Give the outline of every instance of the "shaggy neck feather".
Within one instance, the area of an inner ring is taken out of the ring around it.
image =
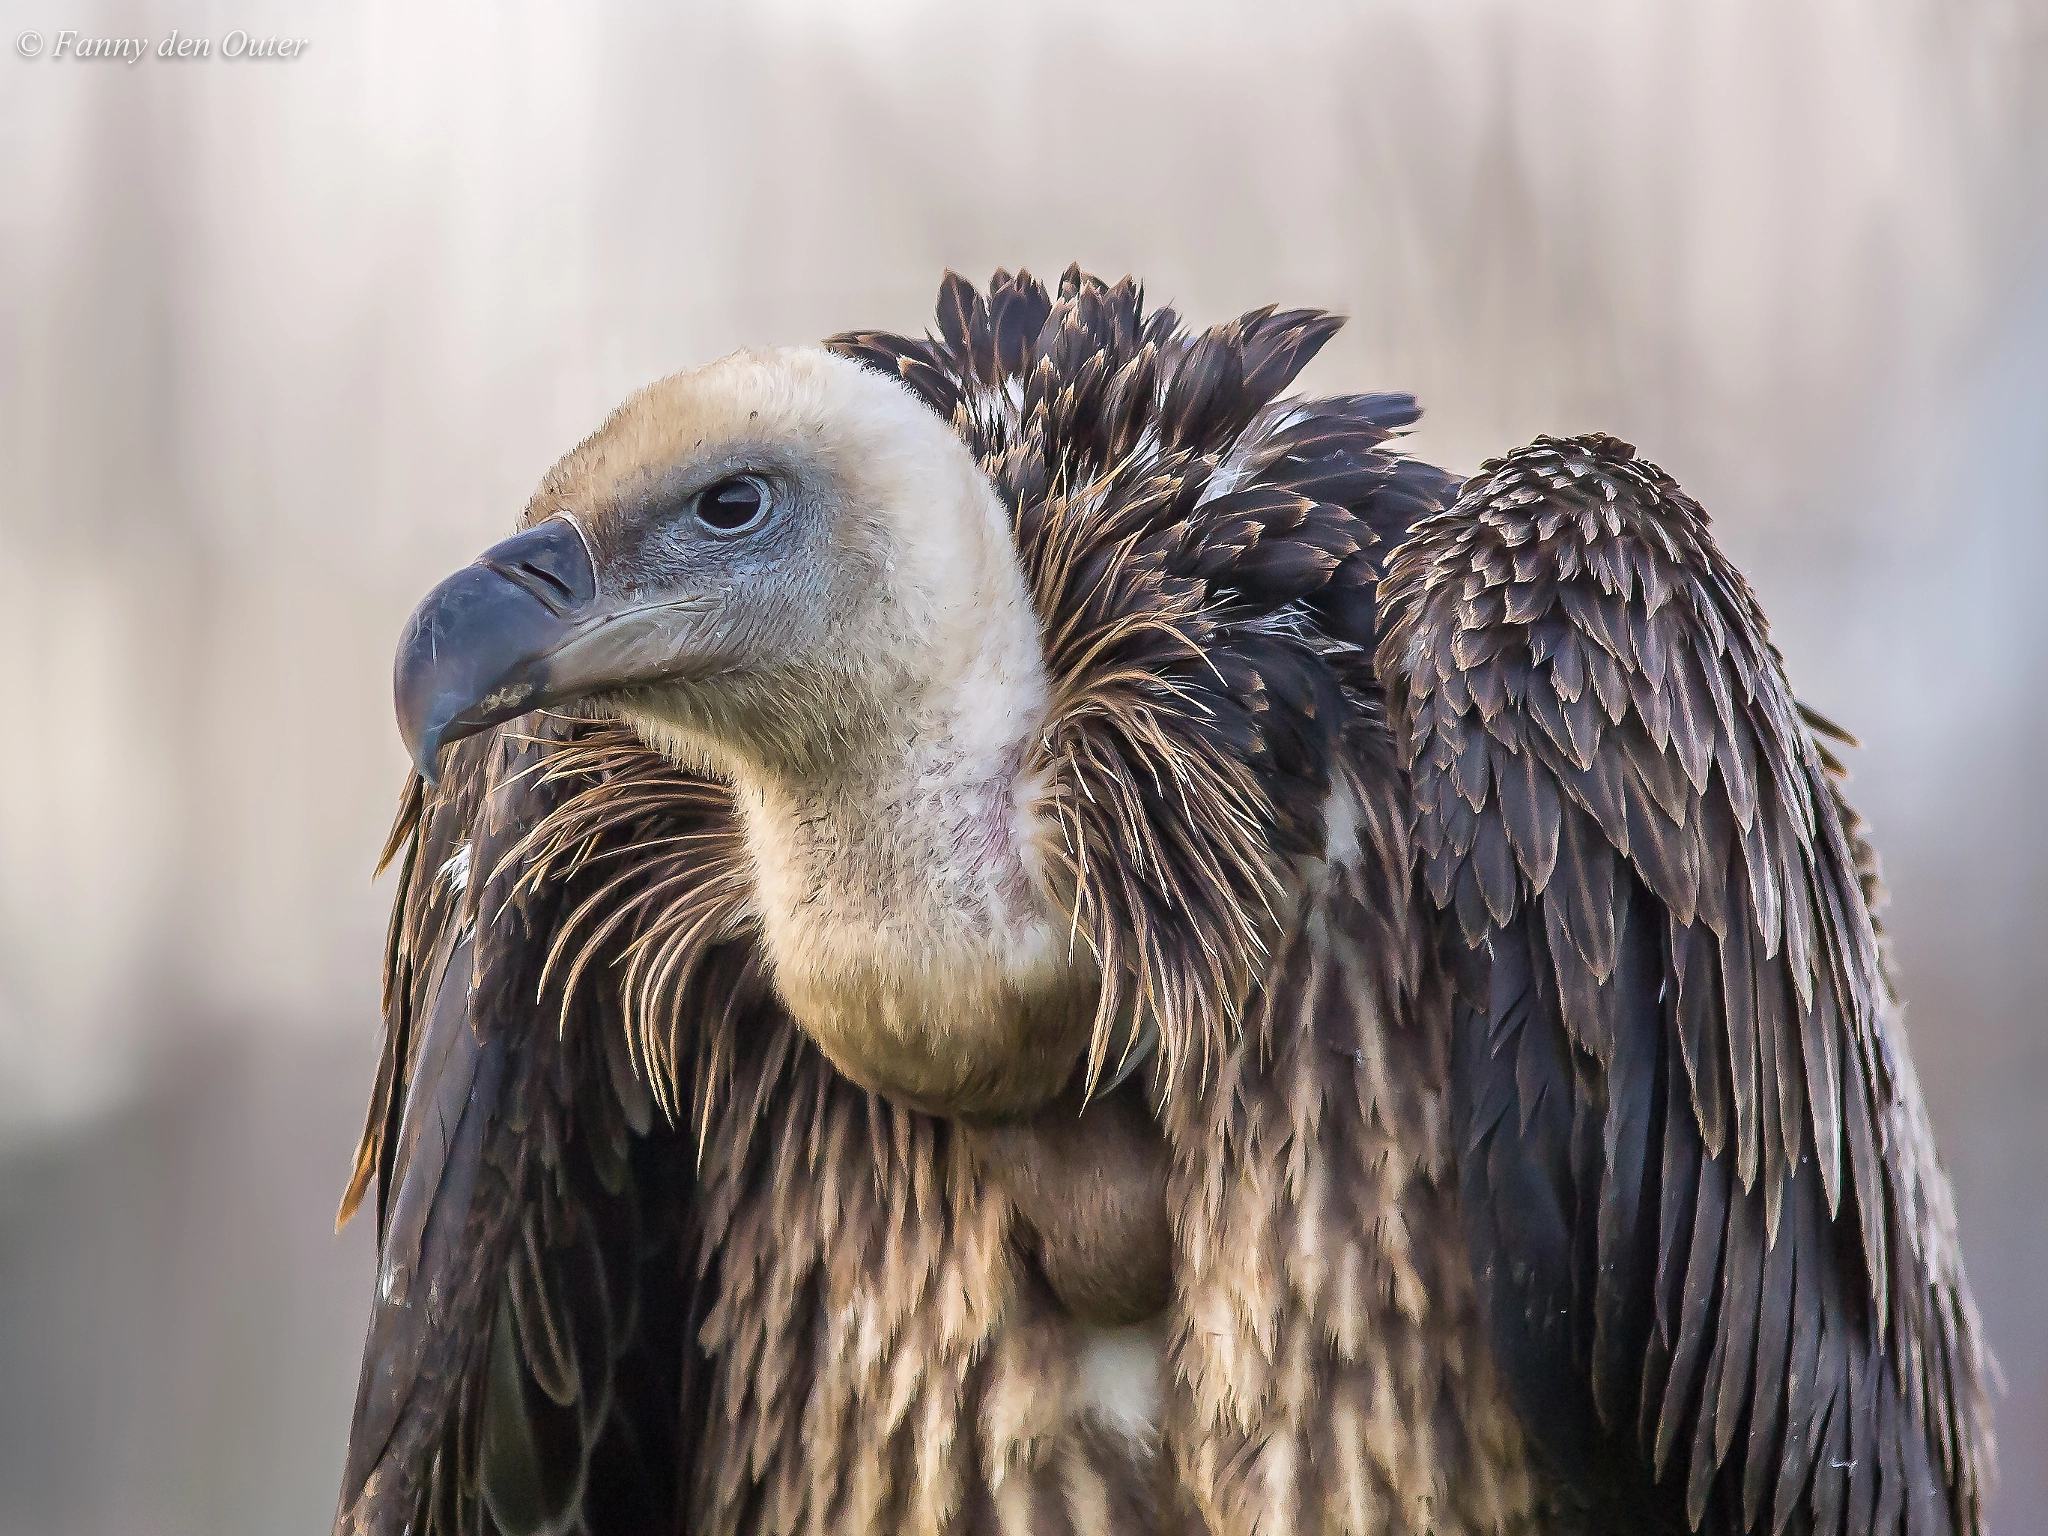
[[[1046,884],[1038,785],[1027,767],[1051,697],[1038,629],[1001,508],[988,501],[953,510],[944,567],[919,571],[911,553],[895,569],[894,629],[879,640],[866,674],[894,680],[878,695],[853,678],[827,692],[832,715],[803,734],[832,748],[799,761],[689,729],[640,727],[680,761],[707,761],[733,784],[754,872],[753,906],[780,994],[798,1020],[848,1077],[934,1113],[1005,1116],[1037,1107],[1064,1087],[1085,1047],[1094,981],[1085,956],[1076,963],[1064,912]]]
[[[1036,788],[1025,772],[1031,739],[1045,716],[1046,688],[1035,632],[1005,636],[999,627],[976,638],[956,636],[962,662],[896,717],[895,728],[841,750],[825,770],[799,778],[741,768],[734,778],[756,880],[755,897],[765,945],[786,1003],[840,1068],[869,1087],[938,1112],[1000,1114],[1027,1108],[1059,1091],[1076,1052],[1074,988],[1065,924],[1046,888],[1037,845]]]

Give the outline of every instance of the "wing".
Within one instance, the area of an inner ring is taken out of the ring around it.
[[[1634,1529],[1974,1532],[1991,1449],[1980,1376],[1987,1367],[1956,1248],[1952,1217],[1872,921],[1876,867],[1813,731],[1833,729],[1796,708],[1752,594],[1708,538],[1705,515],[1662,473],[1610,438],[1539,442],[1483,470],[1449,511],[1418,525],[1385,581],[1379,667],[1411,767],[1417,855],[1460,979],[1452,1074],[1464,1223],[1496,1351],[1530,1436],[1567,1495],[1600,1520]]]
[[[533,716],[454,748],[438,791],[412,778],[386,856],[404,860],[387,955],[384,1052],[343,1221],[375,1184],[380,1260],[336,1532],[468,1535],[676,1530],[706,1379],[694,1342],[706,1284],[692,1253],[693,1148],[654,1108],[631,1051],[607,960],[645,929],[645,892],[684,861],[715,864],[691,838],[717,809],[708,786],[682,780],[624,791],[606,771],[617,730]],[[596,982],[563,978],[566,959]],[[666,860],[639,856],[647,844],[671,850]]]

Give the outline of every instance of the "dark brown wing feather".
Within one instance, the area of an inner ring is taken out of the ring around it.
[[[411,780],[392,841],[404,864],[387,961],[385,1051],[343,1220],[376,1182],[380,1267],[336,1531],[504,1534],[676,1529],[706,1379],[692,1341],[704,1309],[701,1270],[691,1261],[693,1145],[651,1112],[647,1088],[629,1061],[619,996],[608,980],[565,993],[546,971],[561,939],[617,911],[616,943],[641,935],[634,898],[669,867],[650,858],[624,886],[608,882],[604,856],[639,839],[689,834],[711,791],[677,792],[671,775],[642,776],[631,794],[609,792],[604,749],[619,733],[575,722],[529,718],[458,746],[437,792]]]
[[[1977,1532],[1990,1455],[1981,1348],[1951,1216],[1873,924],[1875,859],[1827,770],[1830,760],[1793,701],[1752,594],[1709,539],[1704,515],[1669,478],[1609,438],[1540,442],[1484,469],[1450,511],[1422,523],[1388,570],[1379,663],[1412,772],[1418,860],[1463,971],[1453,1070],[1467,1231],[1497,1347],[1531,1435],[1568,1492],[1604,1519],[1650,1529]]]

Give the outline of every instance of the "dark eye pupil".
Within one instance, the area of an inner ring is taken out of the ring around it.
[[[761,511],[763,496],[761,487],[750,478],[739,477],[714,484],[700,494],[697,510],[700,519],[713,528],[729,531],[744,527],[753,521]]]

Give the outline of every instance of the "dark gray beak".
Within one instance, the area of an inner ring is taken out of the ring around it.
[[[394,678],[396,711],[401,734],[417,768],[430,785],[437,782],[440,747],[547,704],[590,691],[589,681],[558,678],[553,662],[564,647],[590,624],[597,601],[597,579],[583,535],[566,519],[553,518],[490,548],[474,563],[439,584],[414,611],[405,628],[396,655]]]

